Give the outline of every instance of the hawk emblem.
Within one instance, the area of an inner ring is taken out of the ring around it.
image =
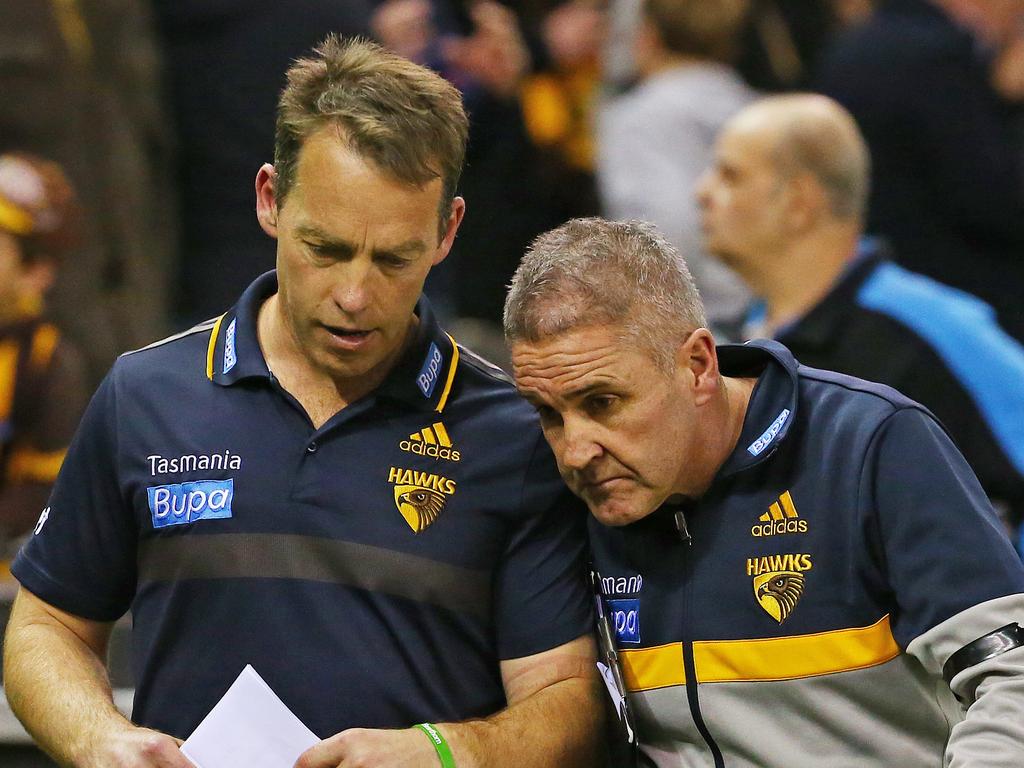
[[[403,517],[415,533],[420,533],[435,521],[445,505],[447,499],[445,495],[439,491],[414,485],[395,485],[394,494],[396,504]]]
[[[805,577],[802,573],[794,571],[773,571],[755,577],[753,581],[753,589],[757,600],[761,607],[780,624],[784,622],[794,609],[803,594]]]

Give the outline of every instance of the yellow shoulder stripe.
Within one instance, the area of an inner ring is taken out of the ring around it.
[[[459,351],[458,346],[454,339],[450,334],[446,334],[452,345],[452,356],[448,371],[447,378],[442,393],[435,410],[439,413],[443,412],[445,406],[451,391],[459,359]]]
[[[693,643],[693,662],[699,683],[788,680],[855,670],[882,664],[896,657],[900,652],[891,632],[889,615],[870,626],[789,637],[747,640],[701,641]],[[681,642],[650,648],[620,651],[627,688],[632,692],[685,684]]]
[[[208,347],[206,373],[208,379],[212,381],[214,368],[213,365],[215,348],[222,321],[226,313],[218,317],[213,327]]]

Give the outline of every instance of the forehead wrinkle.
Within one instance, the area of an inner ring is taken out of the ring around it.
[[[532,390],[552,394],[566,400],[578,398],[596,387],[621,381],[621,377],[606,367],[618,356],[619,350],[612,345],[600,348],[575,351],[540,352],[522,353],[513,356],[513,367],[516,380],[521,390]]]

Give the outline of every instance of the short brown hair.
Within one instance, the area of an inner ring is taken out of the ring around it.
[[[420,186],[440,177],[443,184],[439,215],[442,235],[463,166],[469,125],[458,90],[437,74],[388,51],[376,44],[360,38],[344,40],[333,33],[314,49],[314,57],[298,59],[287,72],[287,83],[278,102],[274,162],[276,174],[275,193],[279,206],[294,183],[299,154],[305,139],[327,124],[337,126],[351,147],[386,173],[399,181]]]
[[[651,224],[639,221],[615,222],[597,218],[574,219],[538,237],[528,249],[512,279],[504,310],[504,331],[509,345],[519,341],[535,342],[583,327],[599,325],[613,326],[627,342],[645,349],[663,370],[671,370],[677,348],[695,329],[706,326],[703,304],[683,256]]]
[[[731,61],[735,56],[739,34],[750,10],[750,0],[644,0],[644,12],[657,31],[665,47],[674,53],[725,62]]]

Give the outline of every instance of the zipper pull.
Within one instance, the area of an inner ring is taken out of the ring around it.
[[[674,519],[676,528],[681,541],[690,546],[692,546],[692,538],[689,532],[686,520],[685,514],[682,508],[677,508],[674,513]]]

